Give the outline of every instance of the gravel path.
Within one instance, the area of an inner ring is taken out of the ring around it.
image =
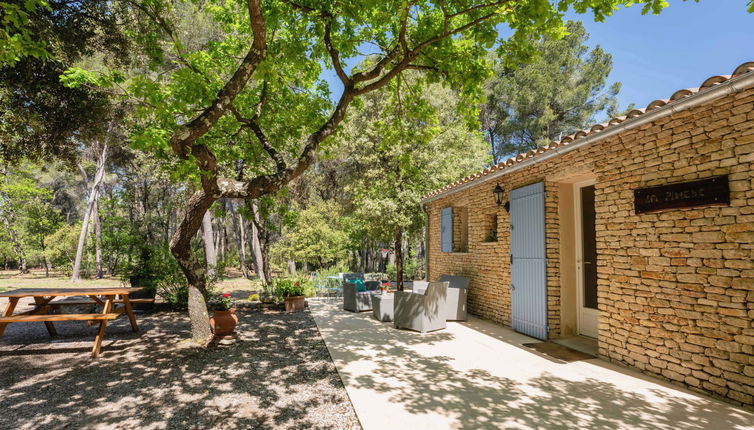
[[[206,349],[198,348],[183,340],[189,337],[189,324],[186,314],[164,313],[137,316],[141,333],[131,333],[127,319],[122,318],[109,325],[100,359],[89,358],[95,327],[88,328],[81,322],[55,323],[60,337],[51,341],[43,324],[10,324],[0,342],[0,429],[78,428],[85,429],[115,428],[140,429],[174,428],[281,429],[295,428],[318,429],[361,429],[355,413],[309,311],[290,314],[266,310],[238,311],[240,340],[232,345]]]

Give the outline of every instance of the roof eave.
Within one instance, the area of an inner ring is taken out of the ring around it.
[[[424,198],[420,201],[425,204],[461,191],[490,181],[570,151],[596,142],[675,113],[680,112],[725,96],[733,94],[754,86],[754,72],[748,72],[697,92],[684,98],[654,109],[639,116],[627,119],[619,124],[611,126],[592,135],[583,137],[575,141],[544,152],[540,155],[525,160],[510,166],[506,166],[477,180],[472,180],[429,197]]]

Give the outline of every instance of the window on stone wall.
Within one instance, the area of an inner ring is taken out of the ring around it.
[[[441,252],[468,252],[468,209],[464,207],[453,206],[453,207],[442,208],[440,216],[441,230]]]
[[[498,238],[498,214],[487,214],[484,219],[483,234],[484,234],[483,239],[484,242],[497,242]]]
[[[453,207],[453,252],[468,252],[468,207]]]

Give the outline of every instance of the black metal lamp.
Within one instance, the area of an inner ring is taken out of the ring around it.
[[[504,191],[502,187],[498,184],[497,184],[493,191],[494,196],[496,204],[500,207],[503,203],[503,197]]]

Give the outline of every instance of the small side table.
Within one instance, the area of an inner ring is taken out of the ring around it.
[[[393,321],[394,311],[394,301],[395,293],[388,293],[386,294],[376,294],[372,295],[372,304],[373,314],[376,319],[383,322]]]

